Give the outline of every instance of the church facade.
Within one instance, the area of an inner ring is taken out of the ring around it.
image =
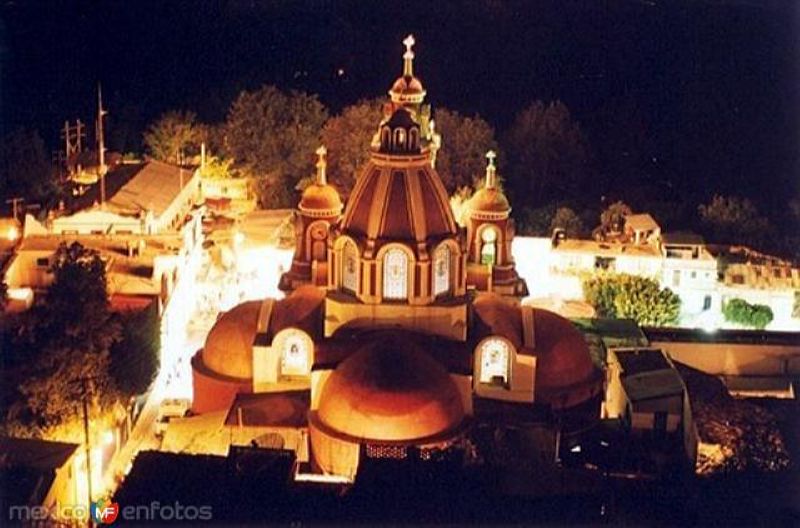
[[[316,472],[353,479],[363,456],[402,456],[409,447],[425,452],[454,446],[485,413],[510,415],[539,409],[566,415],[578,409],[598,417],[603,374],[593,364],[583,336],[570,322],[551,312],[519,305],[528,288],[515,271],[510,247],[514,236],[509,203],[498,185],[493,153],[489,152],[485,185],[469,201],[465,227],[457,224],[444,187],[435,169],[436,154],[442,140],[435,130],[422,81],[414,75],[413,37],[406,38],[403,73],[389,89],[389,100],[371,146],[370,157],[345,205],[327,178],[324,146],[318,150],[317,180],[304,191],[297,212],[295,256],[290,270],[280,279],[286,298],[243,303],[222,316],[209,333],[205,346],[192,358],[195,414],[227,410],[241,424],[243,399],[278,431],[290,431],[294,442],[308,442],[299,448]]]

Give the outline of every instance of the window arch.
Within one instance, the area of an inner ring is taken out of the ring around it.
[[[511,351],[511,346],[503,339],[494,337],[486,339],[479,345],[478,352],[480,363],[480,383],[497,386],[508,386],[510,375]]]
[[[434,255],[434,271],[433,269],[434,285],[433,292],[435,296],[448,292],[450,288],[451,262],[451,250],[449,246],[442,244],[436,251]]]
[[[391,136],[391,132],[388,126],[387,127],[383,127],[381,131],[381,146],[384,148],[389,148]]]
[[[342,282],[343,288],[352,292],[356,292],[358,284],[358,255],[356,247],[352,242],[349,241],[345,243],[343,251]]]
[[[408,140],[408,146],[410,150],[419,148],[419,131],[417,128],[413,128],[409,131]]]
[[[313,342],[308,334],[296,328],[289,328],[280,332],[275,336],[274,345],[280,355],[280,377],[305,376],[309,376],[312,362]]]
[[[406,141],[406,134],[405,130],[401,128],[397,128],[394,132],[394,141],[396,149],[404,149]]]
[[[491,227],[486,227],[481,234],[481,243],[480,260],[481,264],[487,264],[494,265],[497,261],[497,232],[495,228]]]
[[[388,299],[403,300],[408,298],[408,256],[405,251],[399,248],[391,248],[385,254],[383,260],[383,298]]]

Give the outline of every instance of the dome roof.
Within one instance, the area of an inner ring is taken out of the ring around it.
[[[298,208],[302,211],[330,212],[336,214],[340,213],[343,206],[338,192],[332,185],[315,182],[306,187],[302,194],[301,200]]]
[[[508,213],[511,209],[508,199],[500,189],[496,187],[489,188],[483,187],[476,192],[469,201],[468,206],[470,211]]]
[[[320,421],[329,428],[354,438],[381,441],[410,441],[423,439],[454,430],[461,424],[464,417],[464,409],[459,391],[449,374],[438,362],[406,340],[399,333],[382,336],[366,345],[339,364],[326,382],[320,395],[318,414]]]
[[[578,390],[602,381],[598,370],[592,361],[589,348],[581,332],[568,320],[550,311],[534,308],[535,342],[535,351],[537,358],[536,384],[537,400],[543,401],[557,407],[561,406],[556,398],[570,401],[570,396],[564,392],[574,388]]]
[[[403,75],[396,80],[393,84],[390,91],[391,95],[405,96],[418,95],[424,95],[425,91],[421,82],[418,78],[413,76]]]
[[[221,316],[214,325],[208,335],[202,353],[202,359],[205,366],[216,373],[237,378],[251,378],[253,358],[252,345],[257,329],[257,324],[261,301],[249,301],[235,307]]]
[[[431,237],[453,236],[457,234],[457,227],[446,191],[438,175],[431,166],[429,155],[421,155],[400,160],[374,153],[359,177],[348,201],[341,224],[342,232],[374,239],[414,241],[424,241]]]

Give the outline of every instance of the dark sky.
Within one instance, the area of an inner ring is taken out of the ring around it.
[[[603,171],[610,175],[631,170],[626,160],[636,156],[636,172],[697,192],[729,192],[752,195],[765,202],[798,189],[800,50],[798,43],[800,12],[796,1],[652,0],[519,1],[487,0],[470,2],[254,1],[16,1],[4,1],[1,33],[2,128],[7,131],[22,125],[38,129],[51,148],[57,148],[58,130],[65,119],[93,120],[95,83],[102,81],[108,109],[111,148],[139,151],[143,128],[166,109],[190,109],[209,122],[223,120],[229,103],[239,91],[269,83],[316,93],[334,111],[362,97],[383,94],[401,69],[402,37],[412,31],[417,37],[417,70],[425,83],[432,103],[483,116],[501,131],[519,110],[533,100],[563,99],[588,134]]]

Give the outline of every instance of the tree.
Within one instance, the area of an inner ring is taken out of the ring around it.
[[[120,338],[120,328],[110,311],[106,291],[105,265],[97,252],[75,242],[68,246],[64,243],[58,248],[51,270],[55,278],[44,297],[44,302],[36,307],[25,329],[31,349],[34,353],[31,363],[31,375],[20,384],[19,390],[25,399],[24,410],[19,412],[32,426],[43,428],[56,426],[77,417],[84,394],[85,383],[90,385],[95,403],[105,408],[117,401],[117,393],[108,371],[110,347]]]
[[[57,191],[57,187],[44,143],[37,131],[28,129],[19,129],[3,137],[0,141],[0,196],[10,197],[17,196],[23,197],[30,201],[41,201],[50,199]]]
[[[650,278],[624,274],[602,273],[583,280],[584,298],[594,307],[599,316],[604,317],[634,319],[639,325],[664,326],[677,323],[680,313],[680,297],[668,288],[661,289],[657,281]]]
[[[171,111],[162,115],[156,122],[152,123],[144,135],[144,143],[149,154],[155,159],[175,164],[184,164],[188,156],[197,154],[200,150],[201,136],[201,130],[196,121],[196,115],[192,112]]]
[[[564,230],[567,237],[574,238],[580,237],[584,230],[583,223],[580,217],[576,214],[574,210],[568,207],[560,207],[556,209],[550,225],[550,232],[558,228]]]
[[[122,394],[128,397],[137,395],[146,392],[156,375],[159,364],[160,342],[160,326],[156,303],[152,303],[148,308],[120,315],[120,322],[122,330],[120,340],[112,345],[110,351],[110,373],[116,386]]]
[[[331,117],[325,124],[322,130],[322,142],[328,150],[327,159],[328,174],[329,178],[345,200],[349,195],[355,183],[360,169],[369,159],[370,147],[373,137],[377,131],[382,117],[383,98],[363,99],[355,104],[347,107],[337,116]]]
[[[769,238],[771,228],[768,220],[760,215],[758,211],[751,201],[745,198],[729,197],[715,195],[709,203],[701,205],[698,208],[702,226],[707,237],[717,243],[755,245],[760,245],[765,240]]]
[[[435,128],[442,136],[442,146],[437,154],[436,168],[448,192],[452,193],[459,187],[470,186],[476,189],[484,174],[487,162],[485,156],[488,150],[498,150],[493,128],[484,120],[478,116],[468,117],[444,108],[438,108],[435,112]]]
[[[231,106],[226,123],[226,147],[235,164],[245,169],[258,180],[257,189],[262,207],[288,207],[293,205],[293,191],[301,179],[312,173],[315,159],[314,153],[320,142],[320,131],[327,117],[327,111],[315,96],[293,91],[287,94],[272,86],[267,85],[253,92],[242,92]]]
[[[585,190],[584,185],[590,175],[590,157],[588,144],[578,124],[573,120],[567,107],[559,101],[547,105],[538,100],[519,113],[505,138],[504,145],[508,154],[509,176],[509,188],[513,196],[543,203],[566,196],[576,196]]]
[[[734,298],[725,303],[722,308],[722,313],[726,321],[739,325],[760,330],[764,329],[773,320],[774,315],[770,307],[766,305],[756,304],[751,304],[744,300],[739,298]]]
[[[600,219],[600,225],[595,231],[595,235],[602,238],[619,235],[623,232],[625,224],[625,218],[633,213],[632,209],[622,201],[618,201],[611,204],[601,212]]]

